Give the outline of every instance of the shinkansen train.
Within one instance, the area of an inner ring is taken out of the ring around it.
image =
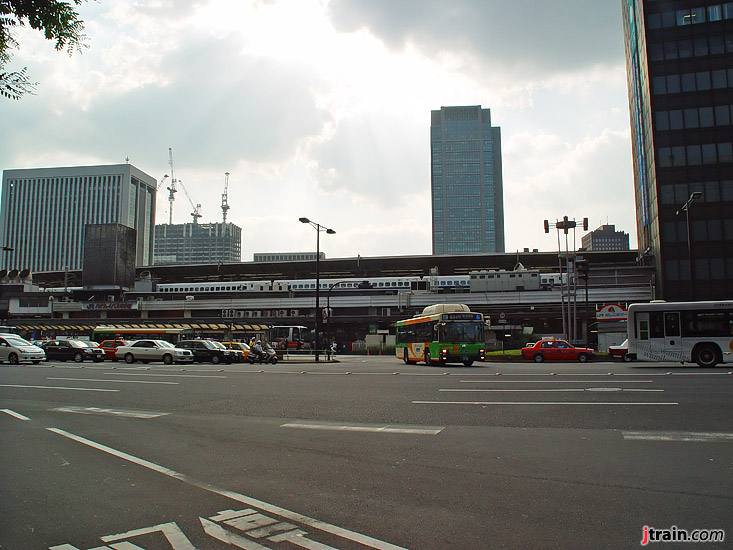
[[[467,275],[412,277],[383,277],[339,279],[319,279],[320,291],[370,290],[387,292],[398,291],[485,292],[528,290],[551,290],[561,285],[560,273],[541,274],[533,270],[519,272],[511,271],[482,271],[471,272]],[[166,283],[157,285],[157,291],[163,293],[211,293],[234,292],[238,293],[257,292],[287,292],[294,293],[312,291],[316,288],[316,279],[299,279],[295,280],[210,282],[200,283]]]

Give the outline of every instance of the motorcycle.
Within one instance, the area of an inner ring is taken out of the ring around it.
[[[273,348],[267,344],[263,348],[263,353],[258,355],[257,351],[253,348],[251,348],[246,360],[251,364],[257,364],[255,363],[264,364],[276,364],[278,360],[277,356]]]

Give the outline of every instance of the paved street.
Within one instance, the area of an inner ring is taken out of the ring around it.
[[[0,366],[0,494],[0,548],[7,550],[46,549],[68,550],[248,549],[337,549],[629,548],[639,546],[643,527],[688,529],[718,528],[733,536],[733,377],[730,366],[714,369],[665,364],[591,362],[587,364],[482,363],[477,367],[406,365],[392,357],[352,356],[333,364],[187,366],[49,363],[36,366]]]

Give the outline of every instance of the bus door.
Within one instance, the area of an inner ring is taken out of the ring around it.
[[[663,350],[667,356],[671,356],[684,360],[683,349],[681,343],[680,312],[675,310],[674,312],[663,312],[664,338]]]

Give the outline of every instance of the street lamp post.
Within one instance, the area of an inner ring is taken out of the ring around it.
[[[694,274],[692,252],[690,234],[690,221],[689,210],[692,203],[696,200],[702,198],[702,192],[696,191],[691,193],[687,201],[676,211],[676,215],[679,215],[683,210],[686,214],[687,243],[688,253],[689,270],[690,282],[689,284],[690,288],[690,300],[694,299]]]
[[[320,340],[319,336],[321,324],[321,315],[319,299],[320,295],[320,234],[322,231],[328,234],[336,234],[335,230],[327,228],[317,223],[312,221],[305,217],[302,217],[298,219],[302,223],[310,224],[316,230],[317,234],[316,259],[316,285],[315,308],[316,317],[315,330],[315,351],[314,349],[316,363],[319,361]]]

